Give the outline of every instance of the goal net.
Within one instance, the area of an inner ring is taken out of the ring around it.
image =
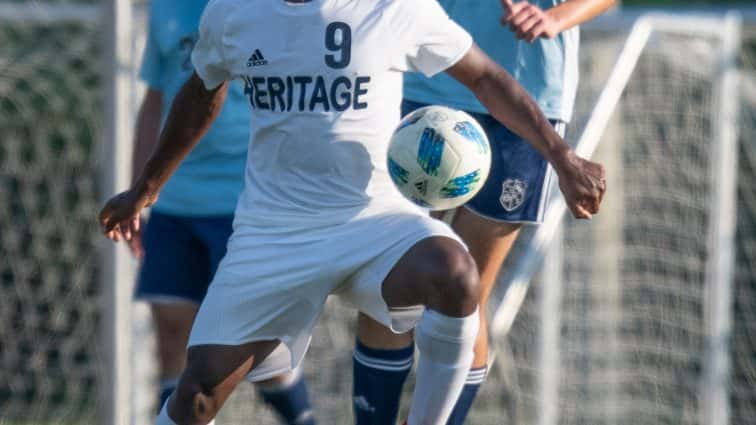
[[[522,261],[539,257],[541,237],[548,232],[548,223],[520,240],[521,255],[515,255],[498,295],[503,302],[494,319],[500,364],[506,372],[500,391],[514,397],[510,423],[575,424],[695,424],[752,423],[753,413],[753,326],[737,323],[732,329],[732,290],[750,295],[741,312],[748,318],[753,301],[753,256],[754,232],[738,225],[738,282],[734,282],[735,175],[738,170],[744,182],[736,205],[742,221],[753,222],[753,175],[752,108],[745,104],[742,129],[745,154],[738,169],[735,152],[737,91],[733,72],[738,26],[735,21],[693,16],[660,16],[636,23],[629,37],[617,35],[617,26],[585,31],[581,51],[581,85],[576,118],[568,138],[577,143],[601,142],[593,157],[607,165],[609,188],[600,214],[589,223],[567,219],[561,229],[557,229],[540,273],[525,296],[529,275]],[[624,92],[615,107],[601,104],[617,87],[619,83]],[[607,78],[627,71],[637,55],[637,63],[626,82]],[[611,73],[616,57],[629,60]],[[604,129],[593,125],[604,117],[609,118]]]
[[[716,294],[711,294],[712,249],[713,195],[726,184],[713,180],[719,119],[722,63],[725,46],[721,32],[691,30],[690,19],[680,18],[663,27],[651,25],[652,33],[630,75],[619,103],[606,109],[611,120],[602,132],[596,157],[607,165],[610,189],[602,213],[589,223],[566,220],[542,265],[532,283],[523,259],[540,257],[537,234],[527,228],[502,276],[490,311],[503,304],[493,340],[495,363],[467,422],[476,425],[602,423],[703,423],[708,404],[724,396],[731,424],[756,422],[756,144],[756,62],[746,57],[740,93],[741,104],[737,244],[732,311],[713,309],[733,319],[730,337],[712,344],[713,321],[709,318]],[[95,2],[52,1],[28,3],[0,1],[0,329],[0,425],[103,424],[99,413],[115,401],[106,397],[115,385],[103,337],[115,331],[104,326],[111,306],[102,302],[109,283],[101,279],[103,245],[95,221],[102,193],[101,133],[105,124],[103,86],[108,75],[102,41],[107,31]],[[319,424],[351,424],[351,357],[355,311],[330,301],[313,337],[304,368]],[[583,31],[581,92],[568,139],[575,144],[580,139],[627,39],[627,32],[590,27]],[[127,328],[130,342],[128,399],[131,423],[148,424],[154,408],[155,364],[150,322],[141,305],[137,307]],[[244,383],[218,417],[218,424],[278,424],[270,410],[260,403],[252,387]],[[730,366],[723,386],[711,365],[722,359],[723,349]],[[143,26],[135,13],[135,46],[143,41]],[[405,392],[404,412],[412,386],[412,376]],[[726,21],[711,18],[721,28]],[[136,49],[131,65],[140,60]]]
[[[98,361],[99,284],[97,280],[98,260],[95,249],[98,235],[91,230],[99,200],[97,196],[97,151],[100,123],[99,70],[97,60],[99,30],[94,22],[59,20],[36,25],[8,15],[8,5],[3,5],[0,22],[0,203],[0,341],[0,423],[64,423],[93,422],[101,365]]]

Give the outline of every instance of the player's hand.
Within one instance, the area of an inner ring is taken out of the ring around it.
[[[559,32],[557,21],[547,12],[525,0],[516,3],[512,0],[501,0],[504,12],[500,20],[501,24],[510,28],[515,34],[518,39],[531,43],[536,39],[540,37],[547,38],[554,38]]]
[[[559,177],[559,187],[565,198],[566,203],[575,218],[582,219],[589,219],[599,211],[600,204],[606,190],[606,180],[604,168],[599,164],[579,157],[570,149],[560,160],[556,161],[555,168]]]
[[[131,239],[127,241],[129,249],[134,257],[138,260],[142,260],[145,253],[142,240],[142,236],[144,227],[144,221],[140,216],[140,222],[138,227],[136,230],[132,229]]]
[[[153,204],[156,200],[156,196],[148,196],[140,195],[133,190],[129,190],[121,193],[110,199],[103,208],[99,215],[99,219],[103,233],[110,239],[117,242],[123,239],[127,241],[131,240],[133,235],[139,231],[140,227],[140,213],[144,208]]]

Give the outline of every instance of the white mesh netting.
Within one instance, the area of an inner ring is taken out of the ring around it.
[[[97,142],[100,127],[99,64],[97,60],[99,29],[90,25],[60,23],[38,26],[0,20],[0,206],[0,360],[0,422],[56,420],[59,424],[93,419],[100,368],[97,343],[99,315],[98,261],[94,247],[98,237],[92,226],[97,206]]]
[[[721,43],[704,38],[656,34],[646,48],[595,156],[609,167],[609,190],[602,213],[592,223],[566,222],[563,245],[561,302],[555,314],[559,319],[558,346],[559,383],[556,401],[560,424],[614,424],[701,423],[701,382],[705,359],[704,278],[709,251],[707,233],[712,206],[710,185],[713,90],[718,74],[715,62]],[[754,299],[754,217],[754,110],[753,93],[743,89],[740,147],[737,242],[737,277],[734,287],[734,327],[731,343],[731,424],[744,424],[754,422],[754,333],[752,315]],[[506,341],[516,369],[516,423],[536,423],[544,406],[538,387],[540,375],[538,336],[543,317],[539,302],[543,290],[537,278]],[[608,58],[614,58],[622,40],[610,33],[586,33],[581,51],[582,73],[577,117],[569,137],[575,140],[604,81]],[[746,61],[744,71],[746,81],[753,78],[754,68]],[[745,60],[754,52],[745,48]]]

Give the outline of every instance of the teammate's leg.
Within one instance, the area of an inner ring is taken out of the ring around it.
[[[390,309],[414,306],[421,304],[427,306],[415,328],[415,337],[420,356],[417,371],[417,380],[410,410],[409,424],[442,424],[446,422],[461,391],[473,357],[473,346],[478,330],[478,303],[479,295],[478,274],[472,259],[461,244],[451,238],[441,237],[431,237],[417,243],[401,257],[382,284],[382,296]]]
[[[260,364],[278,345],[279,341],[258,341],[235,346],[225,345],[200,345],[189,347],[187,355],[187,366],[182,374],[177,388],[163,407],[155,425],[205,425],[213,419],[238,383],[256,366]]]
[[[484,381],[487,372],[489,347],[488,343],[487,312],[488,300],[496,282],[496,278],[503,263],[510,251],[517,237],[520,228],[520,224],[490,221],[474,213],[463,207],[458,209],[452,222],[452,227],[468,246],[469,251],[475,262],[479,271],[481,291],[480,300],[480,328],[475,345],[473,362],[461,395],[455,406],[448,423],[450,425],[462,425],[481,385]]]
[[[199,305],[189,302],[161,303],[152,302],[151,307],[156,333],[156,339],[158,351],[158,357],[161,374],[160,383],[160,391],[158,409],[162,406],[167,398],[173,391],[178,383],[178,379],[185,366],[186,360],[186,347],[192,323]]]
[[[475,350],[475,357],[472,367],[477,368],[486,367],[489,350],[488,343],[486,312],[488,302],[502,264],[508,255],[517,237],[521,226],[517,224],[492,222],[473,213],[464,208],[460,208],[453,222],[452,226],[455,231],[466,243],[480,273],[480,282],[481,290],[480,301],[481,330],[476,341]]]
[[[194,236],[185,218],[153,211],[146,225],[142,236],[145,253],[134,297],[150,303],[155,327],[160,371],[160,389],[157,409],[161,407],[168,395],[172,392],[185,365],[186,353],[185,349],[192,323],[209,281],[206,277],[209,272],[209,262],[203,246]]]

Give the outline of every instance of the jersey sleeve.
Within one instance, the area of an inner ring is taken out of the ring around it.
[[[139,72],[139,77],[150,89],[162,91],[162,82],[163,66],[162,57],[155,33],[155,29],[152,23],[152,18],[150,18],[147,38],[145,47],[143,53],[141,66]]]
[[[218,0],[209,2],[202,15],[199,27],[199,37],[192,53],[191,59],[197,74],[203,81],[206,88],[213,89],[225,81],[231,79],[231,74],[227,67],[227,63],[224,53],[223,37],[225,28],[225,23],[229,13]]]
[[[397,17],[400,24],[397,33],[400,37],[400,45],[402,49],[395,61],[394,68],[403,71],[421,72],[430,77],[452,66],[465,55],[472,45],[472,38],[469,33],[452,20],[448,16],[436,0],[403,0]]]

